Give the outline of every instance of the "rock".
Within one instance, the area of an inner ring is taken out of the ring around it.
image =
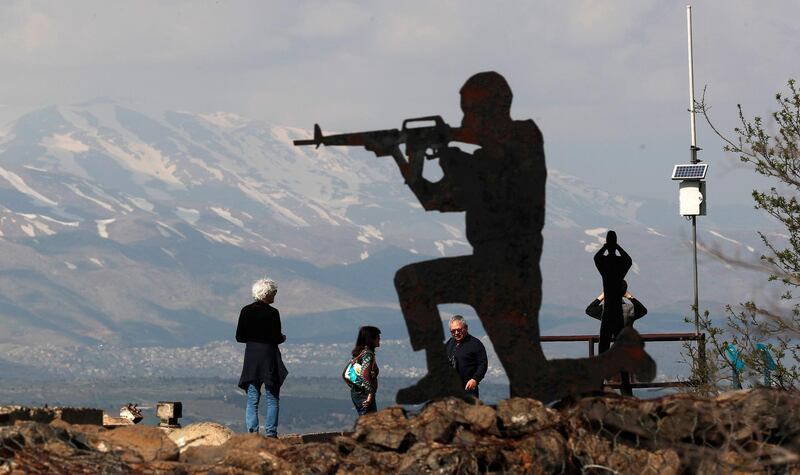
[[[213,464],[218,462],[225,456],[225,451],[219,446],[192,446],[180,451],[179,460],[184,463],[195,465],[200,465]]]
[[[467,405],[463,410],[462,416],[470,426],[472,431],[478,433],[490,433],[494,435],[500,435],[497,425],[497,414],[494,408],[481,404]]]
[[[577,462],[581,471],[586,473],[591,467],[624,474],[645,474],[652,475],[684,473],[680,458],[674,451],[670,450],[651,452],[647,450],[635,448],[622,443],[615,443],[611,440],[589,433],[572,436],[567,443],[567,447]],[[603,470],[595,473],[605,473]],[[692,471],[690,473],[704,473]]]
[[[474,454],[470,451],[462,447],[448,446],[436,443],[427,444],[419,443],[413,446],[403,457],[397,470],[397,474],[406,475],[429,474],[473,474],[479,471],[478,462]]]
[[[626,398],[613,395],[585,398],[577,402],[568,412],[568,417],[586,422],[596,430],[601,430],[616,433],[626,433],[634,436],[651,438],[657,431],[658,418],[652,412],[656,405],[630,398]]]
[[[539,401],[531,399],[521,398],[513,398],[500,401],[497,407],[497,414],[499,429],[503,435],[514,437],[556,426],[561,423],[561,419],[557,412],[547,408]]]
[[[516,449],[521,455],[521,460],[524,466],[531,466],[536,468],[543,473],[564,473],[568,465],[568,460],[566,442],[565,438],[557,431],[553,429],[547,429],[531,435],[523,439],[517,444]]]
[[[123,453],[123,460],[130,463],[139,463],[157,460],[168,461],[179,460],[179,451],[177,445],[165,435],[163,431],[156,427],[135,425],[117,428],[97,435],[96,448],[101,451],[118,451]],[[103,450],[102,443],[106,443],[110,446]]]
[[[426,406],[420,414],[412,419],[409,424],[409,428],[416,441],[420,441],[446,443],[451,440],[458,426],[458,421],[466,422],[462,416],[461,411],[463,404],[448,404],[453,399],[447,401],[438,401]]]
[[[329,444],[319,443],[309,443],[299,447],[292,447],[281,452],[280,456],[302,474],[335,474],[339,464],[339,456],[335,448]]]
[[[170,432],[168,436],[178,447],[181,452],[185,451],[188,447],[199,446],[218,446],[223,444],[229,440],[233,435],[233,431],[227,427],[214,422],[198,422]]]
[[[217,469],[224,469],[233,468],[245,471],[247,473],[253,473],[283,475],[298,475],[302,472],[299,471],[289,463],[278,456],[262,448],[259,450],[251,450],[231,449],[225,452],[224,458],[213,466]]]
[[[0,426],[5,425],[11,425],[18,421],[29,421],[47,423],[56,420],[61,420],[70,424],[83,424],[102,425],[103,421],[103,411],[99,409],[87,408],[73,408],[69,407],[61,408],[57,407],[49,408],[33,408],[21,406],[0,406]]]
[[[793,392],[762,389],[733,392],[711,400],[684,394],[646,401],[607,395],[571,401],[560,413],[530,399],[503,400],[496,409],[455,399],[440,400],[427,405],[419,415],[408,418],[402,408],[394,407],[360,418],[352,435],[324,434],[309,442],[301,435],[291,439],[269,439],[256,434],[230,434],[226,428],[210,423],[192,425],[167,435],[155,427],[131,426],[108,430],[98,426],[69,424],[60,419],[47,424],[17,420],[13,425],[0,426],[0,473],[184,473],[188,474],[295,473],[345,474],[430,473],[517,473],[534,474],[567,473],[673,474],[684,473],[784,473],[800,475],[800,398]],[[193,445],[200,441],[214,445]],[[32,411],[33,416],[49,413]]]
[[[199,445],[187,447],[180,455],[180,460],[187,463],[200,465],[205,464],[215,464],[224,458],[227,452],[234,450],[243,451],[265,451],[276,454],[290,446],[277,439],[266,438],[258,434],[235,434],[221,445],[214,446],[210,445]]]
[[[67,428],[34,422],[17,421],[14,426],[0,427],[0,473],[100,473],[131,473],[132,469],[115,454],[105,454],[95,451],[84,434],[70,432]]]
[[[297,450],[296,446],[284,443],[277,439],[266,438],[258,434],[236,434],[223,444],[218,446],[200,445],[188,447],[180,456],[181,462],[188,464],[186,469],[203,473],[245,473],[288,474],[301,473],[279,455],[283,452],[290,449]]]
[[[480,436],[463,426],[456,427],[456,429],[451,441],[453,444],[465,446],[473,446],[481,442],[483,440]]]
[[[377,412],[361,416],[357,422],[353,437],[356,441],[392,450],[403,451],[414,440],[409,431],[409,423],[404,410],[398,406],[393,406]]]

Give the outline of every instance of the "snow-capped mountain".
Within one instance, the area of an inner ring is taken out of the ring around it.
[[[428,256],[469,254],[461,214],[426,213],[402,182],[391,160],[377,158],[360,149],[294,147],[291,140],[310,136],[310,130],[267,124],[224,113],[200,114],[185,112],[142,113],[110,100],[42,109],[26,115],[0,130],[0,341],[102,342],[136,339],[138,343],[193,342],[227,338],[239,307],[247,302],[249,281],[266,274],[278,277],[281,286],[280,297],[286,316],[359,308],[394,307],[390,278],[399,265]],[[544,260],[545,302],[577,308],[598,290],[591,261],[606,227],[624,229],[623,242],[681,250],[686,237],[643,224],[639,215],[643,202],[608,193],[550,168],[548,174],[547,221]],[[684,300],[682,292],[660,284],[660,303]]]

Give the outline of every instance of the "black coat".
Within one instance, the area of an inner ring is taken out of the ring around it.
[[[622,307],[624,323],[624,326],[633,326],[633,322],[646,315],[647,311],[646,307],[639,301],[635,298],[630,298],[630,303],[626,303],[623,301]],[[596,299],[586,307],[586,314],[591,317],[602,321],[604,309],[604,301]]]
[[[278,345],[285,341],[285,337],[281,332],[280,316],[278,310],[263,302],[258,301],[242,308],[237,326],[236,335],[237,342],[246,343],[243,367],[238,386],[246,391],[249,384],[266,385],[272,392],[277,393],[289,373],[283,363]]]
[[[456,344],[455,340],[451,338],[447,341],[446,346],[447,354],[452,366],[456,369],[462,381],[462,384],[466,384],[470,379],[474,379],[479,383],[483,380],[488,368],[488,361],[485,348],[481,341],[468,333],[461,344]]]

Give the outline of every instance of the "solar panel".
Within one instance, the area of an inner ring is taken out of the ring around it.
[[[704,179],[707,171],[708,164],[680,164],[674,166],[672,177],[673,180],[700,180]]]

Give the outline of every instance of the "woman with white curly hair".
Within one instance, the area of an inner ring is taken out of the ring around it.
[[[248,431],[257,433],[259,429],[258,410],[262,384],[265,390],[266,410],[265,428],[267,437],[277,437],[277,429],[279,410],[279,391],[288,373],[282,361],[278,345],[286,341],[286,336],[281,333],[280,311],[271,306],[278,289],[274,280],[264,278],[256,281],[252,287],[252,295],[255,301],[241,309],[236,332],[236,341],[246,345],[242,372],[238,386],[247,393],[247,403],[245,413],[245,424]]]

